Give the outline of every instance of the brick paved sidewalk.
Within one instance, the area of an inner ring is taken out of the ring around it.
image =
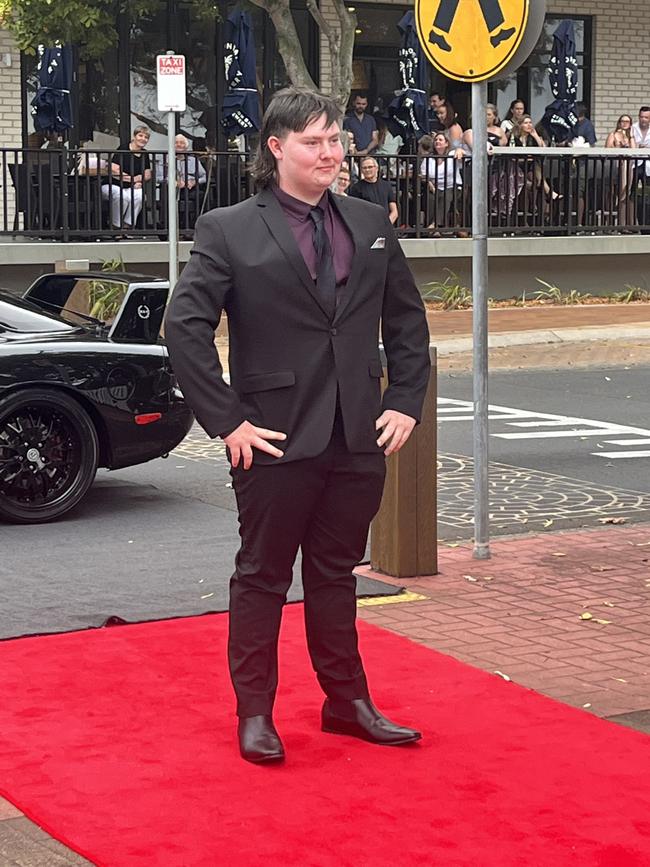
[[[471,546],[441,547],[438,576],[394,581],[427,598],[417,601],[359,607],[360,617],[487,671],[500,671],[524,686],[605,718],[650,709],[650,524],[575,532],[544,534],[496,540],[491,544],[492,560],[474,561]],[[364,566],[358,572],[387,580]],[[592,619],[581,619],[582,614],[592,614]]]
[[[495,308],[489,309],[488,326],[490,334],[536,330],[547,330],[569,328],[650,324],[650,304],[620,304],[535,306],[529,307]],[[445,311],[432,309],[427,307],[427,318],[432,340],[472,335],[472,310],[457,310]]]

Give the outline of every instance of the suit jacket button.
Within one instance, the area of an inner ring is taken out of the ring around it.
[[[336,336],[337,334],[337,329],[335,328],[330,328],[330,333],[332,336]]]

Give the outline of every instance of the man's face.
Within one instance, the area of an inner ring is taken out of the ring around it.
[[[646,131],[650,126],[650,111],[643,111],[639,113],[639,126],[641,130]]]
[[[185,151],[187,148],[187,143],[184,137],[178,136],[175,139],[175,147],[176,151]]]
[[[368,106],[368,101],[366,97],[357,96],[354,100],[354,109],[356,114],[363,114],[366,110]]]
[[[343,157],[343,149],[340,137],[340,128],[337,121],[328,126],[325,114],[308,124],[302,132],[289,131],[283,138],[271,136],[268,141],[268,146],[276,160],[277,173],[280,187],[291,195],[307,201],[314,197],[318,198],[337,178]]]
[[[440,107],[441,103],[441,98],[439,94],[432,94],[430,98],[430,107],[435,111]]]
[[[374,159],[370,159],[362,161],[361,166],[361,174],[363,179],[371,183],[377,182],[378,178],[378,165]]]
[[[337,184],[339,191],[343,191],[347,190],[350,185],[350,177],[349,172],[341,171],[338,176],[337,180]]]

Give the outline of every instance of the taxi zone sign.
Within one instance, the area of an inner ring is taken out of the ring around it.
[[[183,112],[186,108],[186,70],[185,57],[181,55],[157,55],[157,92],[158,112]]]

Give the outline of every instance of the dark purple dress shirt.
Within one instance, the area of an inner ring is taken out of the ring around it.
[[[323,210],[325,226],[333,256],[337,287],[337,299],[340,293],[340,288],[345,285],[350,274],[354,253],[354,244],[345,224],[335,208],[331,203],[329,191],[325,191],[317,206]],[[291,230],[312,278],[316,279],[316,252],[313,242],[313,223],[309,216],[312,206],[290,195],[274,185],[272,189],[287,219]]]

